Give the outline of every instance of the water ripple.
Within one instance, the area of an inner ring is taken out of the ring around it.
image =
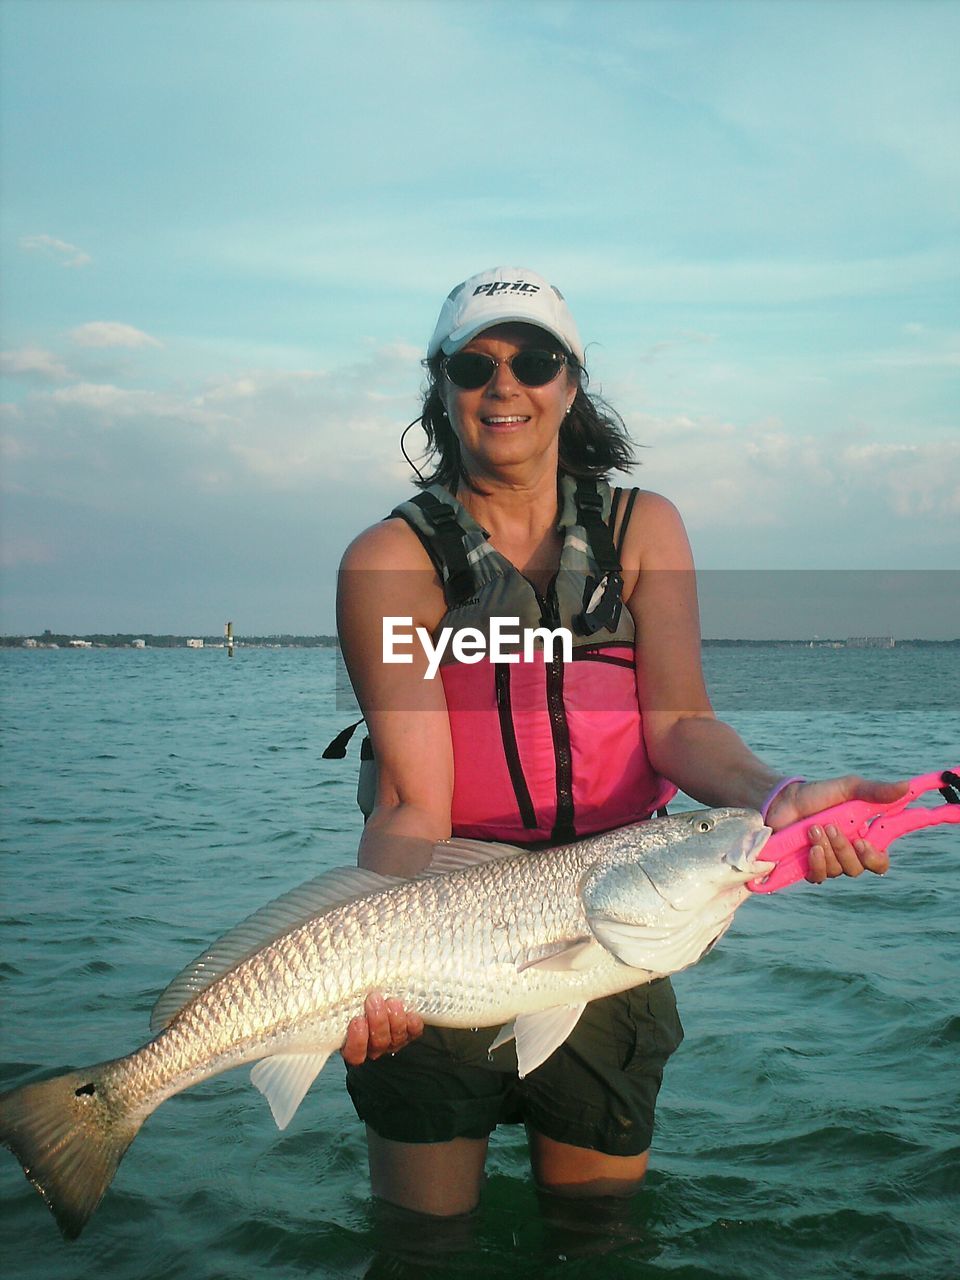
[[[483,1207],[465,1225],[414,1239],[369,1198],[363,1133],[344,1094],[339,1063],[327,1066],[288,1130],[279,1135],[245,1069],[206,1083],[168,1102],[149,1120],[84,1237],[66,1250],[41,1202],[4,1151],[0,1167],[3,1259],[17,1280],[275,1280],[279,1277],[447,1277],[668,1280],[947,1280],[960,1253],[955,1207],[960,1190],[956,912],[957,835],[943,830],[900,842],[889,877],[816,888],[802,885],[744,906],[719,948],[675,981],[688,1037],[666,1073],[648,1186],[618,1217],[548,1211],[531,1188],[523,1131],[503,1129],[492,1141]],[[4,1087],[130,1050],[147,1037],[149,1009],[172,976],[214,938],[261,904],[328,866],[353,861],[361,824],[355,805],[356,761],[322,762],[321,749],[351,717],[335,709],[332,653],[278,650],[241,652],[231,665],[221,652],[90,652],[82,665],[57,652],[2,651],[5,906],[1,919]],[[953,756],[960,738],[955,710],[930,713],[926,686],[905,710],[762,709],[751,655],[729,653],[721,661],[736,725],[756,748],[810,776],[853,767],[880,777],[921,771]],[[840,707],[870,706],[870,684],[842,684],[833,665]],[[903,651],[897,694],[910,704],[911,657]]]

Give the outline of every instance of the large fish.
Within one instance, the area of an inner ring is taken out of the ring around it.
[[[142,1122],[169,1096],[225,1070],[254,1061],[253,1083],[266,1095],[279,1128],[286,1127],[328,1056],[343,1044],[348,1024],[373,988],[400,999],[432,1024],[457,1027],[503,1026],[490,1047],[515,1037],[521,1075],[534,1070],[568,1037],[587,1002],[695,964],[728,927],[736,909],[749,895],[747,882],[773,869],[757,857],[770,833],[756,812],[718,808],[632,825],[555,850],[532,852],[454,839],[437,845],[427,873],[402,881],[353,868],[325,873],[268,905],[229,932],[181,973],[161,996],[153,1012],[154,1038],[130,1055],[13,1090],[0,1098],[0,1140],[13,1150],[68,1239],[77,1236],[98,1204]]]

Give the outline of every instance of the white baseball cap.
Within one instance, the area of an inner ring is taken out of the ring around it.
[[[495,325],[511,322],[529,323],[550,332],[582,365],[584,358],[583,346],[571,313],[560,291],[535,272],[524,268],[502,266],[480,272],[455,287],[444,302],[427,353],[429,359],[441,352],[451,356],[479,333]]]

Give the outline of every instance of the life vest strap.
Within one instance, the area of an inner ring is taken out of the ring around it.
[[[453,509],[428,492],[422,492],[411,499],[425,514],[434,527],[439,566],[447,605],[450,609],[461,604],[475,594],[476,587],[465,547],[466,532],[459,523]]]
[[[622,605],[622,572],[620,558],[621,546],[614,546],[612,528],[616,507],[608,521],[604,519],[604,497],[595,477],[580,477],[574,483],[575,521],[584,531],[596,572],[585,583],[580,613],[572,621],[579,635],[589,636],[604,628],[612,633],[618,626]],[[460,606],[477,594],[484,580],[468,556],[468,533],[461,523],[454,508],[429,491],[423,491],[408,500],[418,507],[430,528],[428,532],[410,523],[427,551],[441,579],[448,610]],[[622,527],[624,531],[637,493],[635,489],[630,493]]]
[[[624,513],[616,546],[617,557],[622,569],[622,554],[628,528],[635,502],[639,493],[639,489],[633,487],[630,491]],[[615,526],[615,513],[611,512],[610,528],[612,533]],[[623,490],[617,490],[618,494]]]
[[[363,717],[339,732],[322,753],[322,759],[345,759],[347,747],[356,730],[363,721]]]
[[[614,545],[610,526],[603,518],[603,501],[594,478],[579,478],[576,483],[575,498],[578,521],[584,528],[593,558],[598,568],[598,576],[587,580],[584,591],[582,612],[573,620],[576,629],[580,635],[591,635],[604,628],[612,632],[618,626],[622,604],[622,570],[617,550]]]

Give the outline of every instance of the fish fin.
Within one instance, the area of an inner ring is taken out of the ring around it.
[[[497,1049],[515,1038],[515,1023],[512,1021],[502,1027],[488,1048],[488,1053],[492,1053]]]
[[[641,925],[600,917],[592,917],[589,921],[591,929],[599,943],[623,963],[633,967],[648,969],[654,968],[654,956],[661,952],[669,934],[669,930],[648,928]]]
[[[601,917],[589,918],[590,927],[599,942],[621,962],[654,976],[674,973],[698,961],[708,946],[712,946],[732,922],[732,913],[725,921],[713,921],[705,928],[694,918],[673,928],[654,928]]]
[[[354,867],[341,867],[322,873],[270,902],[232,928],[182,970],[163,991],[153,1008],[150,1025],[153,1033],[163,1029],[192,999],[241,962],[283,934],[340,905],[400,883],[401,879]]]
[[[308,1090],[330,1055],[333,1049],[319,1049],[311,1053],[284,1054],[270,1056],[258,1062],[251,1071],[251,1080],[258,1090],[266,1097],[278,1128],[283,1131],[292,1119]]]
[[[502,1027],[488,1049],[489,1054],[512,1040],[516,1040],[519,1074],[521,1078],[541,1065],[570,1035],[587,1005],[580,1003],[521,1015]]]
[[[458,838],[453,838],[436,843],[434,847],[432,860],[420,875],[425,876],[441,875],[491,861],[507,858],[523,852],[520,848],[512,845]]]
[[[584,1001],[574,1005],[563,1006],[518,1016],[513,1023],[513,1038],[515,1038],[518,1064],[518,1075],[522,1078],[540,1066],[572,1033],[586,1005]],[[505,1033],[501,1031],[498,1040]]]
[[[589,970],[602,961],[606,953],[605,948],[593,937],[586,937],[560,943],[543,953],[518,965],[517,972],[523,972],[532,968],[537,968],[551,972],[568,972]]]
[[[144,1116],[131,1116],[101,1083],[107,1063],[77,1072],[72,1072],[13,1090],[0,1097],[0,1141],[15,1153],[29,1179],[51,1210],[65,1239],[76,1239],[98,1205],[115,1174],[122,1157],[141,1126]]]

